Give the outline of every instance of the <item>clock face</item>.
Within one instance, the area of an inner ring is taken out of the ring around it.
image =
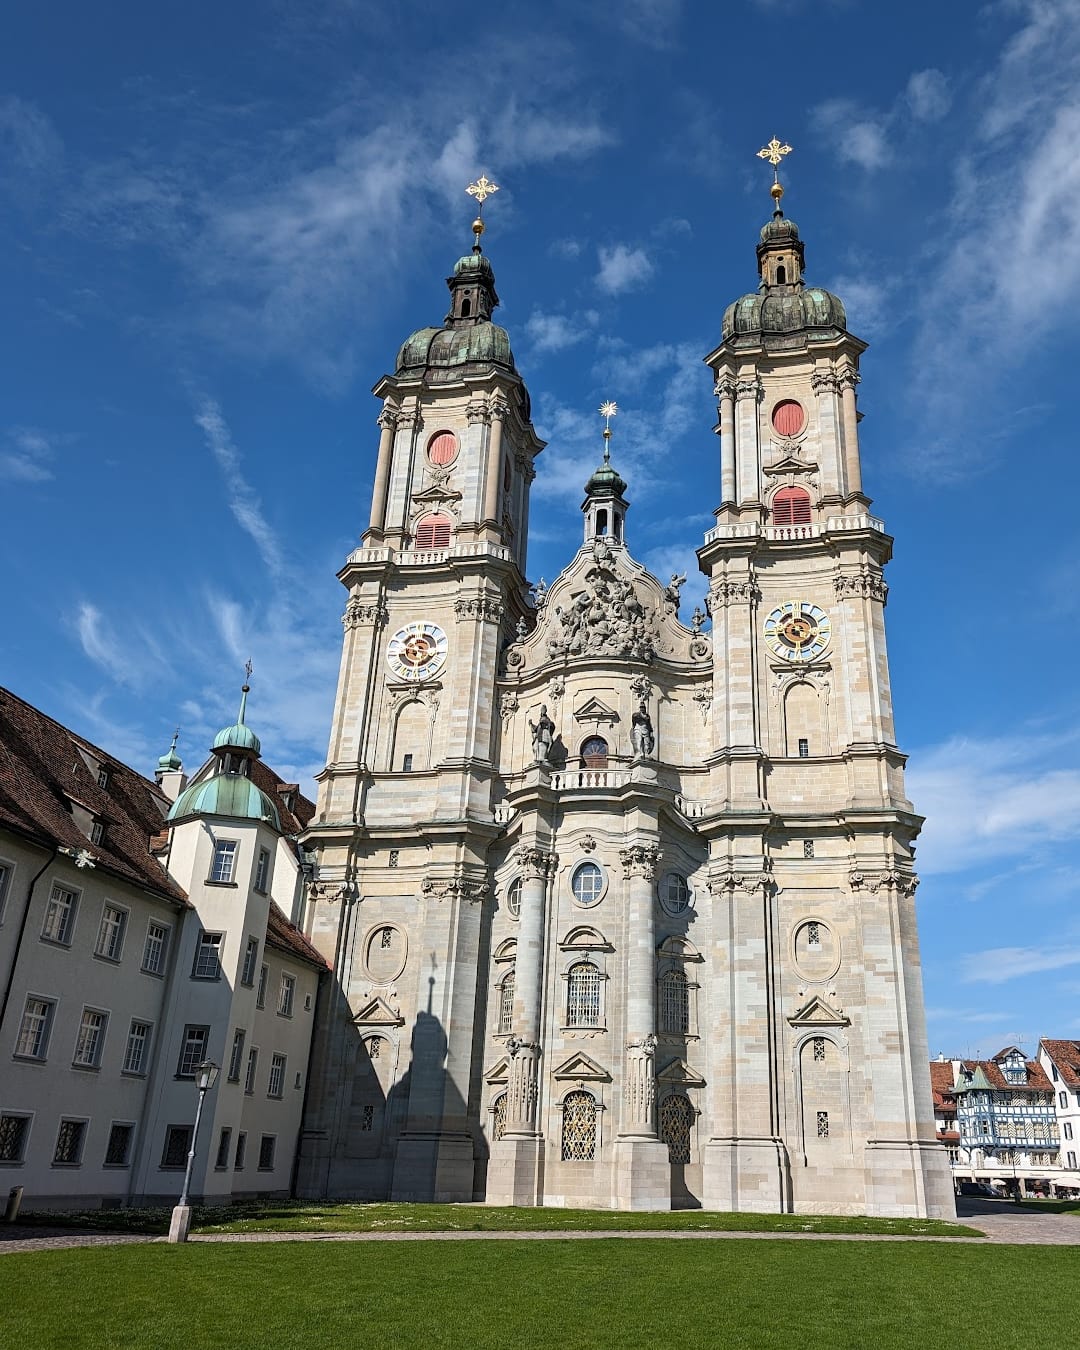
[[[390,640],[387,653],[387,661],[394,675],[403,680],[420,681],[430,678],[441,669],[446,660],[448,640],[444,631],[435,624],[423,621],[417,621],[407,625],[396,632]]]
[[[790,601],[774,609],[765,620],[764,633],[766,642],[773,652],[789,661],[809,661],[820,655],[827,648],[831,635],[831,625],[828,615],[819,607],[806,601]]]

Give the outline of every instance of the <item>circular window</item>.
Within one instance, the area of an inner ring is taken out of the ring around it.
[[[805,424],[805,414],[801,405],[796,400],[783,400],[774,407],[772,415],[772,423],[775,430],[782,436],[793,436],[802,431]]]
[[[596,863],[586,862],[579,865],[572,874],[571,885],[574,898],[580,905],[588,907],[597,903],[602,897],[604,889],[604,877],[601,869]]]
[[[429,442],[428,447],[428,459],[433,464],[441,466],[451,464],[457,457],[459,445],[456,435],[449,431],[442,431],[435,434]]]
[[[507,908],[511,916],[517,918],[520,914],[522,890],[522,881],[519,876],[511,882],[506,895]]]
[[[661,879],[659,885],[659,896],[662,907],[668,912],[674,914],[680,913],[687,908],[690,902],[690,890],[686,878],[676,872],[667,872]]]

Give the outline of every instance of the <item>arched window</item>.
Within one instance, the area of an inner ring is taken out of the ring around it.
[[[807,524],[811,522],[811,498],[805,489],[793,487],[779,489],[772,501],[772,517],[774,525],[785,526]]]
[[[689,989],[686,976],[682,971],[670,970],[660,978],[660,1032],[686,1036],[690,1029]]]
[[[681,1094],[673,1093],[664,1098],[660,1105],[659,1116],[660,1138],[662,1142],[667,1144],[669,1152],[669,1162],[673,1164],[688,1164],[691,1159],[690,1141],[694,1111],[689,1099]]]
[[[492,1116],[492,1133],[493,1141],[497,1142],[503,1138],[506,1128],[507,1095],[504,1091],[496,1100],[493,1105]]]
[[[581,961],[572,966],[568,973],[567,1026],[597,1026],[600,1022],[600,972],[598,967],[590,961]]]
[[[607,768],[609,747],[605,739],[598,736],[594,736],[587,739],[581,746],[581,757],[584,767],[591,768]]]
[[[417,524],[413,546],[415,550],[443,549],[449,547],[452,525],[451,519],[447,515],[436,514],[424,518]]]
[[[513,970],[502,979],[500,986],[498,1025],[498,1035],[508,1035],[512,1031],[515,979]]]
[[[597,1125],[597,1112],[595,1100],[590,1093],[581,1090],[568,1093],[563,1102],[562,1143],[562,1161],[591,1161],[595,1160]]]
[[[786,270],[782,263],[776,267],[776,280],[777,284],[786,284]]]
[[[601,536],[608,534],[608,518],[606,510],[598,510],[596,517],[596,534]]]
[[[462,298],[461,307],[461,317],[469,317],[471,314],[471,301],[468,297]]]

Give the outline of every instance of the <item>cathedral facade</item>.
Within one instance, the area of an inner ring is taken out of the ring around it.
[[[907,798],[893,725],[884,621],[891,539],[862,491],[856,394],[863,343],[849,332],[841,300],[804,282],[800,233],[779,206],[756,247],[761,286],[726,309],[720,345],[707,357],[718,397],[721,504],[697,557],[708,582],[708,614],[682,612],[679,577],[658,580],[631,556],[626,486],[607,454],[585,486],[582,546],[549,588],[526,582],[530,487],[542,448],[506,332],[491,320],[499,297],[481,241],[454,266],[445,323],[412,334],[374,393],[383,402],[370,523],[338,575],[348,593],[339,684],[317,812],[303,843],[318,858],[304,928],[334,970],[324,991],[297,1176],[300,1195],[653,1209],[702,1205],[708,1209],[953,1216],[950,1169],[934,1131],[914,902],[913,843],[921,822]]]

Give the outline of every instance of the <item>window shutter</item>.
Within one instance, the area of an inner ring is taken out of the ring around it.
[[[811,502],[809,494],[804,489],[791,487],[782,489],[776,493],[772,503],[772,512],[773,524],[779,526],[801,525],[811,523]]]
[[[442,515],[433,515],[423,519],[417,524],[413,548],[417,551],[449,548],[451,533],[451,522],[449,517]]]

